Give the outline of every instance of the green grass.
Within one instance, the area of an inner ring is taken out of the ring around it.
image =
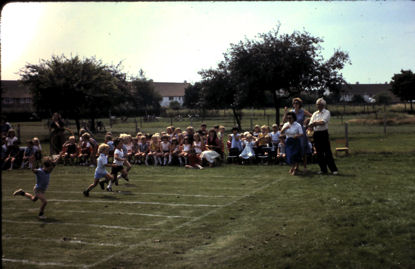
[[[309,173],[295,177],[288,175],[288,167],[255,165],[248,166],[228,165],[202,170],[188,170],[177,167],[158,167],[132,166],[129,184],[122,180],[114,193],[104,192],[98,186],[87,199],[81,193],[92,181],[94,169],[87,167],[73,167],[60,165],[53,171],[49,188],[46,194],[49,201],[46,211],[47,219],[41,222],[37,218],[39,202],[33,203],[22,197],[14,197],[10,194],[19,187],[31,192],[35,180],[33,173],[27,170],[2,171],[2,222],[3,268],[232,268],[415,268],[415,138],[413,125],[388,126],[387,135],[383,135],[383,126],[368,126],[350,123],[349,131],[351,154],[347,157],[340,156],[335,160],[340,172],[339,176],[317,176],[318,165],[309,165]],[[344,136],[344,126],[341,118],[333,117],[329,127],[333,149]],[[39,131],[46,130],[40,123],[22,123],[23,137],[39,136]],[[162,123],[149,123],[155,129],[166,125]],[[131,123],[125,123],[123,129],[135,128]],[[343,118],[344,122],[357,116],[348,116]],[[216,119],[209,119],[208,124],[214,123]],[[44,143],[44,152],[49,147]]]
[[[187,170],[177,167],[152,167],[134,166],[130,175],[131,183],[121,182],[114,193],[108,193],[96,188],[87,199],[80,192],[91,182],[94,168],[58,166],[53,173],[47,196],[50,201],[46,210],[48,220],[40,221],[36,219],[39,203],[33,203],[22,197],[11,197],[12,190],[19,187],[29,190],[33,187],[34,178],[30,171],[3,171],[3,231],[3,265],[7,268],[59,267],[66,266],[94,268],[233,268],[350,268],[412,268],[415,263],[415,216],[414,209],[415,180],[413,176],[415,157],[413,153],[363,153],[337,159],[341,176],[322,176],[315,174],[317,167],[313,164],[306,176],[289,177],[287,166],[245,166],[229,165],[203,170]],[[35,263],[24,264],[22,259]]]

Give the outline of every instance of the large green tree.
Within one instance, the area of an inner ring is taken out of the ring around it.
[[[59,112],[66,118],[70,118],[75,120],[79,132],[81,118],[90,118],[92,123],[90,127],[94,128],[94,122],[97,117],[107,115],[109,110],[113,107],[129,99],[128,85],[126,80],[126,76],[120,69],[120,65],[114,66],[104,64],[99,60],[93,57],[81,59],[77,56],[68,58],[63,55],[61,56],[54,56],[49,60],[41,60],[39,64],[28,64],[20,70],[21,82],[29,88],[33,95],[34,106],[39,113],[44,116],[49,116],[54,112]]]
[[[230,48],[224,55],[224,59],[217,67],[219,75],[226,71],[230,85],[226,88],[232,92],[235,98],[240,98],[239,106],[247,106],[260,105],[266,101],[260,98],[265,98],[267,91],[272,97],[276,113],[275,123],[279,123],[279,109],[285,99],[307,92],[317,92],[321,94],[325,91],[338,92],[345,82],[340,71],[349,60],[348,54],[338,49],[327,61],[322,57],[320,44],[323,40],[306,32],[295,32],[291,34],[280,34],[279,27],[261,35],[251,40],[247,39],[236,44],[231,44]]]
[[[189,108],[189,109],[193,109],[200,108],[200,96],[202,88],[202,84],[200,82],[196,82],[194,85],[190,84],[185,88],[185,92],[184,97],[183,106]]]
[[[145,115],[147,116],[151,114],[159,113],[161,108],[160,101],[162,100],[162,96],[155,90],[154,84],[152,80],[146,78],[143,71],[141,69],[137,77],[133,77],[131,82],[132,88],[131,90],[132,96],[131,102],[133,105],[137,114],[140,115]]]
[[[401,70],[401,73],[395,74],[392,78],[391,84],[392,86],[391,91],[403,101],[409,101],[411,106],[411,112],[413,112],[413,102],[415,99],[415,74],[410,70]]]

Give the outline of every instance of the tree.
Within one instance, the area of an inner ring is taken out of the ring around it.
[[[174,100],[175,101],[171,101],[169,104],[169,108],[170,108],[174,110],[179,110],[181,107],[180,103],[178,101]]]
[[[236,44],[231,44],[230,48],[224,55],[224,60],[218,65],[218,70],[227,72],[231,86],[226,88],[235,94],[235,97],[242,98],[238,106],[259,106],[265,103],[265,92],[269,92],[272,96],[276,114],[275,122],[279,124],[279,110],[283,100],[300,94],[304,92],[317,92],[321,94],[327,90],[333,92],[340,91],[341,87],[345,82],[340,71],[349,60],[348,54],[339,50],[335,51],[332,57],[325,62],[322,56],[320,43],[324,41],[307,33],[295,32],[291,34],[279,34],[279,26],[267,33],[259,34],[256,39],[241,41]]]
[[[44,116],[49,116],[54,112],[58,112],[67,118],[75,119],[78,131],[79,133],[81,118],[90,118],[92,123],[90,127],[95,128],[94,120],[99,116],[106,115],[110,108],[128,99],[129,95],[125,72],[121,72],[120,65],[114,66],[105,65],[94,57],[81,59],[77,56],[69,58],[63,56],[54,56],[49,60],[41,60],[39,64],[28,64],[20,70],[21,82],[29,88],[33,95],[34,105],[38,113]]]
[[[354,104],[363,104],[365,103],[365,99],[363,98],[364,97],[358,94],[354,95],[353,95],[351,103],[352,102]]]
[[[157,92],[155,90],[153,81],[146,78],[143,71],[140,69],[139,75],[133,78],[131,83],[132,87],[131,90],[132,94],[132,98],[131,100],[134,107],[136,111],[139,115],[148,115],[152,114],[159,113],[161,107],[160,102],[162,99],[161,95]]]
[[[401,70],[401,73],[397,74],[395,74],[392,78],[391,84],[392,86],[391,91],[403,101],[410,102],[411,108],[411,112],[413,112],[413,108],[412,104],[415,99],[415,74],[410,70]]]
[[[200,95],[202,88],[202,84],[199,82],[197,82],[193,85],[189,85],[185,88],[185,92],[183,106],[188,108],[191,109],[199,108],[200,100]]]

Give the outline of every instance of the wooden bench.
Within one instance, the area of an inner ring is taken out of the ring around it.
[[[336,145],[344,144],[344,146],[340,147],[336,147],[335,150],[335,154],[337,157],[339,152],[344,152],[346,156],[349,155],[349,149],[347,141],[344,139],[339,139],[335,141],[336,143]]]

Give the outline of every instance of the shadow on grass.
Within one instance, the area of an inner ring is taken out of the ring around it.
[[[343,173],[342,172],[338,173],[340,174],[334,175],[330,173],[325,174],[321,174],[321,175],[316,172],[309,171],[305,172],[301,171],[296,174],[296,176],[306,179],[311,179],[317,177],[323,176],[324,177],[336,179],[334,178],[343,178],[341,179],[348,178],[355,178],[356,176],[356,174]]]
[[[136,187],[136,185],[135,184],[127,183],[122,186],[129,187]]]
[[[99,199],[114,200],[119,200],[120,198],[115,196],[107,195],[103,195],[99,197],[95,197]]]

